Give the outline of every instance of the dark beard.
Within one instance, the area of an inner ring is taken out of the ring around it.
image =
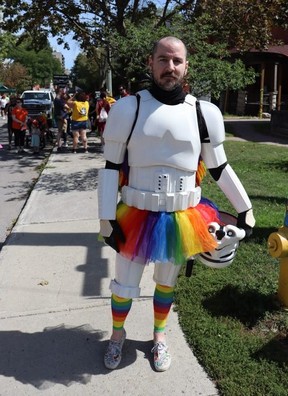
[[[159,101],[164,104],[172,105],[176,105],[184,102],[186,95],[186,94],[183,90],[182,85],[178,85],[170,91],[168,91],[164,90],[157,85],[153,80],[151,86],[149,90],[153,97]]]

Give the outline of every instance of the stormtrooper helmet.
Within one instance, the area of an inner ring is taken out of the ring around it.
[[[218,245],[213,251],[201,253],[202,254],[197,255],[197,259],[204,264],[210,267],[215,268],[223,268],[229,266],[233,261],[236,255],[237,250],[239,245],[239,241],[245,237],[245,231],[242,229],[240,229],[236,226],[237,222],[237,218],[229,213],[223,212],[219,212],[220,219],[221,223],[220,224],[216,222],[209,223],[208,227],[209,231],[213,236]]]

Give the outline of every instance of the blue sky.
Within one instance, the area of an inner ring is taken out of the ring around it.
[[[80,51],[80,48],[77,42],[68,36],[67,37],[67,42],[68,40],[70,46],[70,50],[67,50],[63,48],[63,46],[57,44],[57,39],[52,37],[49,38],[49,40],[51,47],[57,51],[62,53],[65,59],[65,68],[70,69],[73,67],[74,63],[75,60]]]

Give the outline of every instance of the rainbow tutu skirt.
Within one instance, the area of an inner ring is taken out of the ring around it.
[[[217,245],[214,239],[208,231],[208,224],[211,222],[219,222],[219,214],[215,205],[204,197],[197,206],[186,210],[173,212],[154,212],[143,210],[128,206],[122,202],[119,203],[117,209],[117,220],[125,235],[126,239],[125,243],[119,242],[120,254],[130,260],[143,264],[147,264],[150,262],[171,262],[177,265],[181,265],[190,257],[196,254],[213,250]]]

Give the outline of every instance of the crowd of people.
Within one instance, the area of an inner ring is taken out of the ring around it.
[[[101,144],[101,150],[103,153],[105,144],[103,134],[108,116],[112,105],[119,99],[126,96],[130,96],[127,90],[122,84],[118,89],[118,98],[114,98],[110,92],[102,88],[98,97],[81,92],[76,92],[73,96],[69,96],[63,89],[58,90],[54,103],[54,115],[55,123],[57,126],[57,151],[63,151],[67,146],[67,135],[69,135],[73,138],[72,151],[73,153],[77,153],[80,140],[81,142],[85,153],[88,152],[88,146],[87,131],[96,132],[100,138]]]
[[[79,149],[80,141],[86,154],[88,151],[88,143],[87,132],[94,132],[100,137],[101,145],[101,151],[104,151],[104,143],[103,133],[111,106],[117,101],[107,89],[101,89],[98,98],[94,95],[89,95],[82,91],[70,95],[64,88],[58,88],[54,101],[54,107],[53,120],[50,120],[52,125],[57,129],[56,138],[57,151],[62,152],[67,151],[69,147],[68,138],[70,136],[72,143],[71,151],[76,154]],[[18,154],[25,153],[24,147],[27,143],[26,136],[28,130],[30,137],[29,144],[36,155],[40,150],[43,120],[30,118],[21,98],[16,95],[11,95],[3,94],[0,98],[1,119],[7,119],[8,143],[8,149],[11,150],[14,146]],[[122,84],[118,89],[119,99],[130,94]]]

